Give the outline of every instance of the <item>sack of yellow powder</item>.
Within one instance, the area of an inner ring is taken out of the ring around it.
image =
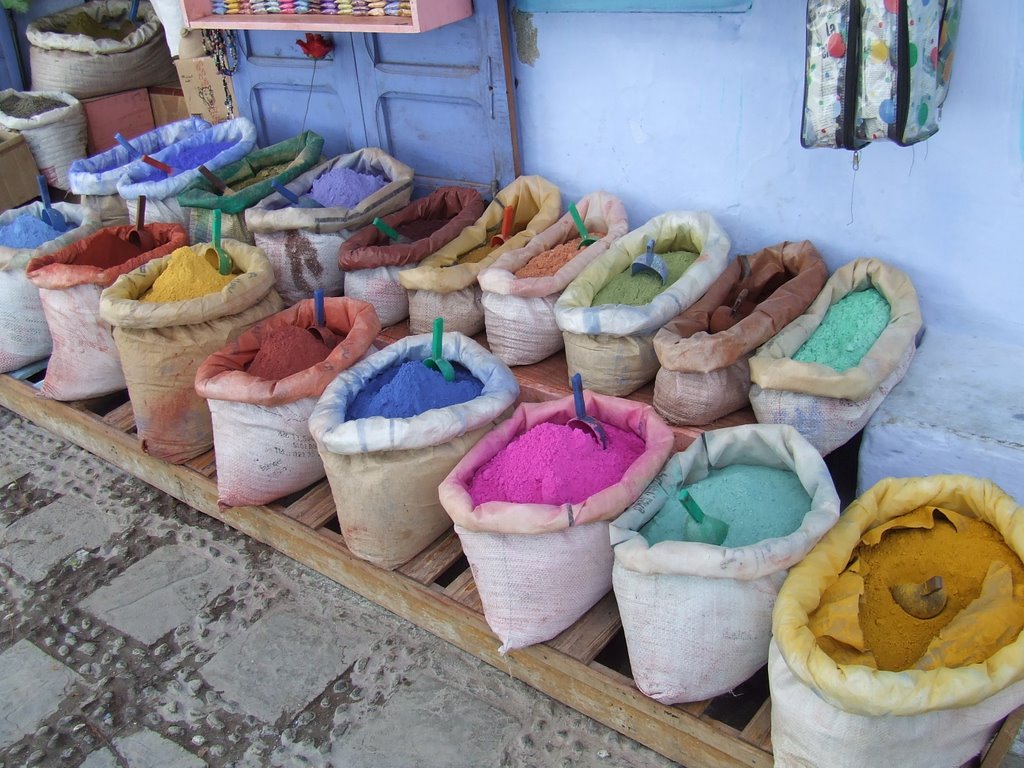
[[[409,291],[410,330],[413,334],[430,333],[435,317],[443,317],[445,330],[472,336],[484,330],[484,316],[477,276],[502,254],[522,247],[558,219],[561,203],[559,189],[541,176],[523,176],[516,179],[498,193],[479,219],[454,239],[426,258],[416,268],[403,271],[399,274],[400,283]],[[513,207],[514,215],[509,238],[499,245],[490,245],[492,238],[501,233],[505,207]]]
[[[957,475],[938,475],[922,478],[884,479],[852,503],[808,556],[791,570],[776,600],[769,664],[774,762],[780,768],[826,765],[838,768],[890,765],[906,768],[956,768],[981,752],[1005,716],[1024,703],[1024,637],[1018,636],[1024,621],[1024,569],[1019,559],[1024,550],[1024,509],[990,481]],[[943,576],[948,598],[944,611],[932,619],[894,618],[895,613],[865,608],[895,585],[872,585],[870,570],[900,584],[917,582],[922,573]],[[949,525],[959,532],[982,528],[989,531],[946,545],[946,568],[939,560],[921,563],[925,543],[897,555],[885,569],[863,549],[882,547],[890,535],[949,535]],[[902,645],[920,639],[926,622],[937,622],[933,637],[905,654]],[[893,653],[904,653],[903,663],[892,664]],[[855,578],[868,572],[860,586]]]
[[[212,422],[206,401],[195,392],[194,381],[198,367],[205,358],[241,334],[250,325],[282,309],[282,301],[273,288],[273,270],[265,255],[258,248],[226,238],[221,244],[234,266],[231,274],[223,277],[206,254],[214,251],[211,243],[201,243],[186,247],[120,277],[100,295],[100,315],[113,329],[143,451],[173,463],[181,463],[212,448],[213,442]]]
[[[568,285],[555,305],[556,322],[563,333],[569,372],[582,374],[584,386],[600,393],[623,396],[628,395],[654,378],[659,366],[653,341],[658,330],[700,298],[726,268],[730,244],[726,234],[709,213],[678,211],[659,215],[622,237]],[[659,279],[648,274],[631,275],[631,264],[645,253],[649,239],[655,239],[654,253],[672,259],[669,279],[650,300],[632,304],[619,302],[633,285],[648,286]]]
[[[563,348],[562,334],[555,320],[554,306],[562,291],[588,265],[605,253],[612,243],[628,231],[628,218],[621,200],[603,192],[596,192],[584,197],[575,205],[588,233],[597,235],[596,242],[579,249],[581,238],[571,214],[567,213],[553,225],[532,239],[525,247],[505,253],[479,274],[488,343],[492,352],[509,365],[526,365],[539,362]]]
[[[758,349],[749,361],[751,382],[750,401],[759,422],[793,424],[824,456],[841,446],[861,430],[889,392],[904,376],[915,354],[915,337],[923,322],[915,288],[905,273],[876,259],[857,259],[837,269],[805,312]],[[854,336],[865,333],[873,318],[849,313],[822,340],[820,360],[832,356],[830,363],[800,359],[807,345],[814,342],[819,328],[825,329],[831,312],[838,320],[840,304],[866,296],[868,291],[876,291],[889,310],[870,342]],[[855,361],[849,354],[861,343],[868,345]]]

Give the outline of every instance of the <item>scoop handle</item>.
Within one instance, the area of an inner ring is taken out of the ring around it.
[[[218,195],[223,195],[227,189],[226,183],[204,165],[199,165],[197,169],[201,175],[209,181]]]
[[[123,137],[123,135],[119,133],[115,133],[114,138],[120,146],[127,150],[132,157],[136,158],[140,157],[142,153],[129,143],[129,141]]]
[[[511,235],[515,216],[515,206],[509,205],[504,208],[501,230],[501,235],[503,240],[507,241]]]
[[[293,205],[299,205],[299,197],[286,187],[282,183],[275,178],[271,183],[272,187]]]
[[[437,317],[433,322],[432,349],[431,357],[435,360],[440,360],[443,356],[442,339],[443,341],[443,317]]]
[[[37,182],[41,198],[45,209],[49,210],[52,206],[47,182],[45,176],[40,173],[37,177]]]
[[[324,291],[321,287],[314,290],[314,299],[315,321],[316,326],[321,327],[325,325]]]
[[[170,166],[147,155],[143,155],[141,159],[144,162],[156,168],[169,176],[173,174],[173,168]]]
[[[579,213],[575,203],[569,202],[569,212],[582,239],[583,238],[587,238],[588,233],[583,220]]]
[[[699,505],[689,492],[685,489],[680,489],[678,495],[678,499],[696,523],[700,524],[705,520],[705,514]]]
[[[141,231],[144,227],[146,207],[146,196],[140,195],[137,200],[136,217],[136,231]]]
[[[576,418],[583,420],[586,416],[585,403],[583,393],[581,374],[576,372],[571,378]]]

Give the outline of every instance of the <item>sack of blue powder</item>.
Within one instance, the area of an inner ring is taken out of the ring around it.
[[[661,327],[700,298],[726,268],[730,244],[728,237],[711,215],[703,212],[676,211],[659,215],[615,241],[606,252],[582,271],[565,289],[555,305],[555,319],[562,332],[569,372],[581,374],[585,387],[601,393],[624,396],[638,389],[655,377],[659,367],[652,340]],[[633,275],[631,264],[645,254],[648,241],[654,239],[654,253],[664,259],[669,271],[664,283],[654,274],[642,272]]]
[[[99,229],[99,219],[83,206],[59,202],[52,207],[63,216],[70,228],[61,233],[48,225],[40,219],[45,207],[40,201],[0,213],[0,373],[9,372],[48,356],[52,348],[52,339],[40,299],[39,290],[26,276],[26,267],[33,259],[60,250]]]
[[[877,259],[861,258],[848,263],[835,271],[808,309],[758,349],[750,359],[750,403],[759,422],[791,424],[824,455],[843,445],[861,430],[889,392],[903,378],[913,358],[922,318],[916,291],[906,273]]]
[[[828,469],[817,450],[787,425],[747,425],[706,432],[683,452],[672,455],[638,499],[609,526],[614,555],[612,582],[625,636],[633,677],[640,691],[666,704],[707,700],[736,688],[767,663],[772,627],[772,609],[789,568],[799,562],[839,519],[839,499]],[[704,517],[700,523],[679,497],[684,490]]]
[[[391,570],[412,559],[453,525],[439,500],[438,486],[464,455],[500,420],[519,395],[518,382],[506,366],[477,343],[460,333],[444,333],[441,356],[453,365],[456,380],[450,382],[423,361],[432,355],[430,335],[411,336],[394,343],[341,373],[325,390],[309,418],[309,428],[323,460],[346,545],[355,556]]]
[[[338,263],[338,250],[356,230],[408,204],[412,195],[414,170],[378,148],[364,148],[332,159],[307,171],[284,186],[301,201],[296,205],[280,193],[274,192],[245,212],[246,225],[257,246],[264,250],[274,267],[278,290],[287,305],[311,297],[315,288],[322,288],[328,296],[341,295],[344,289],[344,277]]]

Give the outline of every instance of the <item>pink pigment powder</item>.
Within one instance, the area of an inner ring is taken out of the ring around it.
[[[490,501],[552,504],[579,503],[598,492],[620,481],[626,470],[645,450],[645,441],[636,434],[604,423],[608,441],[607,449],[603,449],[589,433],[563,425],[543,422],[513,440],[478,470],[471,481],[469,489],[474,506]]]

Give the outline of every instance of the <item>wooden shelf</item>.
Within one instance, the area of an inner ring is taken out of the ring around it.
[[[211,29],[285,30],[324,32],[395,33],[422,33],[467,18],[472,14],[472,0],[412,0],[412,17],[378,16],[361,16],[322,14],[213,14],[211,0],[181,0],[185,22],[190,28]]]

